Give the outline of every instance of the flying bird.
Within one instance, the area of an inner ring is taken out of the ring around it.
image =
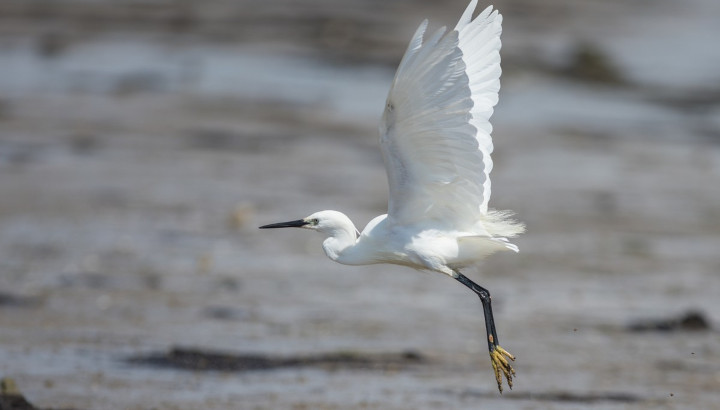
[[[325,253],[332,260],[346,265],[393,264],[442,273],[455,279],[472,290],[480,299],[483,309],[490,357],[499,391],[503,389],[503,374],[511,389],[515,372],[510,363],[515,357],[499,345],[489,291],[462,274],[460,270],[475,265],[493,252],[505,250],[519,251],[508,239],[524,232],[524,225],[512,219],[512,212],[487,208],[491,192],[490,172],[493,166],[490,116],[498,100],[502,16],[490,6],[473,19],[478,0],[472,0],[455,27],[449,32],[443,27],[426,39],[427,20],[423,21],[413,36],[395,75],[379,127],[380,145],[389,183],[388,213],[374,218],[360,234],[346,214],[331,210],[317,212],[303,219],[265,225],[260,229],[296,227],[318,231],[326,237],[322,245]]]

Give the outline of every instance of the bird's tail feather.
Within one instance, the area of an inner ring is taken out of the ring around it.
[[[507,237],[511,238],[516,236],[525,232],[525,225],[522,223],[515,220],[513,212],[508,210],[496,210],[492,209],[488,211],[482,223],[487,232],[493,236]]]

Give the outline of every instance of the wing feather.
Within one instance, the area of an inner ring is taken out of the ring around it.
[[[478,0],[472,0],[455,28],[447,33],[444,27],[423,42],[428,20],[417,29],[399,66],[389,94],[380,127],[381,147],[390,185],[389,220],[397,224],[411,224],[429,219],[456,229],[473,230],[488,213],[492,145],[490,117],[498,100],[500,69],[500,39],[502,16],[489,7],[472,19]]]

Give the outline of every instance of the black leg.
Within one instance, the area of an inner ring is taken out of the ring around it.
[[[494,320],[491,303],[491,297],[489,291],[471,280],[459,272],[455,271],[455,279],[472,290],[480,298],[483,308],[487,338],[489,351],[499,390],[502,394],[502,381],[501,370],[508,382],[509,387],[512,388],[512,378],[515,374],[514,370],[506,359],[514,360],[514,357],[500,346]]]
[[[479,296],[483,307],[488,345],[490,353],[492,354],[499,342],[495,326],[491,303],[491,297],[489,291],[458,272],[456,272],[458,276],[455,279],[469,288]]]

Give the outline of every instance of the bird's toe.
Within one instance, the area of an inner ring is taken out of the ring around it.
[[[512,389],[513,383],[513,376],[515,376],[515,371],[508,360],[514,361],[515,357],[510,353],[497,344],[490,354],[491,361],[500,393],[503,391],[503,374],[510,389]]]

